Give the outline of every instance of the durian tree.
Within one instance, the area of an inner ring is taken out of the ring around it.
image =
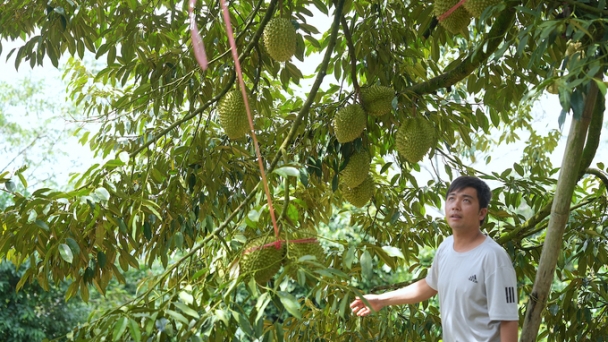
[[[12,204],[0,213],[0,257],[19,265],[29,262],[18,287],[35,280],[44,288],[64,280],[72,281],[65,295],[89,299],[89,287],[103,294],[111,278],[124,282],[123,271],[144,264],[162,263],[166,271],[141,282],[137,298],[76,329],[68,338],[79,341],[117,340],[412,341],[439,341],[440,319],[436,302],[387,309],[364,319],[351,316],[347,304],[363,291],[395,289],[403,283],[364,289],[359,286],[375,274],[370,268],[404,270],[420,278],[426,274],[420,255],[425,248],[435,249],[450,232],[443,219],[430,213],[428,207],[440,207],[449,182],[460,174],[475,174],[495,184],[485,231],[508,250],[518,275],[522,340],[602,340],[608,338],[608,265],[607,165],[594,161],[604,123],[608,42],[606,1],[344,1],[234,1],[227,4],[258,144],[244,127],[241,94],[220,2],[205,0],[194,5],[194,16],[209,62],[203,71],[193,54],[187,1],[166,0],[88,1],[64,0],[0,1],[0,38],[24,41],[20,47],[0,54],[13,59],[17,70],[49,64],[63,70],[70,83],[68,95],[100,129],[82,134],[82,139],[103,162],[72,178],[73,190],[4,188],[12,197]],[[550,161],[561,132],[542,133],[535,125],[531,106],[548,92],[557,93],[562,110],[553,120],[571,127],[560,167]],[[485,170],[484,165],[501,156],[499,146],[520,141],[525,144],[524,154],[501,172]],[[365,240],[327,239],[322,228],[336,222],[349,222],[338,229],[361,232]],[[302,67],[316,53],[323,57],[310,76]],[[2,172],[0,182],[28,183],[17,174]],[[261,176],[255,149],[261,154],[267,182]],[[90,54],[99,60],[94,68],[82,61]],[[433,177],[424,177],[424,164],[433,166]],[[310,78],[313,84],[300,88]]]

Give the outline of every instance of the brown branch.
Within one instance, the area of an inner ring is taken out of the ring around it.
[[[563,2],[567,3],[575,7],[579,7],[584,10],[591,12],[600,13],[598,14],[608,15],[608,10],[605,10],[581,3],[580,1],[568,0],[563,0]]]
[[[543,247],[539,261],[534,283],[530,296],[532,300],[528,303],[521,335],[521,342],[536,341],[541,321],[541,313],[545,309],[550,290],[554,277],[558,256],[563,247],[563,236],[569,216],[570,204],[575,187],[578,181],[577,177],[581,164],[582,154],[589,125],[594,112],[599,91],[595,82],[590,82],[584,109],[580,119],[573,117],[565,149],[555,193],[554,201]]]
[[[602,96],[597,96],[596,99],[590,124],[589,125],[585,146],[582,155],[577,181],[578,182],[586,172],[593,160],[600,142],[600,137],[602,128],[603,114],[605,106],[604,99]],[[550,214],[553,203],[553,198],[547,202],[547,204],[528,220],[508,233],[503,233],[497,241],[499,243],[504,243],[515,238],[521,232],[532,228],[546,218]]]
[[[357,78],[357,67],[356,69],[357,62],[354,45],[352,40],[352,36],[348,27],[348,24],[345,17],[343,15],[341,18],[341,22],[346,40],[348,48],[349,55],[351,63],[351,78],[353,85],[355,93],[355,101],[360,93],[360,89]]]
[[[504,35],[513,26],[516,11],[513,6],[509,6],[498,15],[486,39],[470,54],[454,68],[444,73],[425,82],[419,83],[404,89],[403,93],[411,93],[419,95],[432,93],[441,88],[445,88],[453,85],[465,78],[481,65],[485,61],[489,58],[504,40]]]
[[[587,168],[585,173],[593,175],[599,178],[604,184],[608,191],[608,174],[607,174],[603,171],[599,169],[591,168]]]

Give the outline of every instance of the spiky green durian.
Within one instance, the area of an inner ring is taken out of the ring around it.
[[[422,160],[429,150],[435,143],[436,138],[434,129],[431,123],[423,117],[418,116],[413,118],[409,118],[404,121],[397,132],[396,143],[397,150],[401,156],[411,163],[416,163]]]
[[[350,203],[355,206],[360,208],[367,204],[372,197],[374,192],[375,184],[371,175],[368,175],[364,181],[357,187],[351,188],[344,186],[341,189],[343,197]]]
[[[319,263],[323,263],[325,260],[325,253],[323,247],[320,245],[318,240],[307,242],[302,240],[316,238],[317,234],[315,230],[311,229],[300,229],[291,234],[288,242],[287,255],[287,259],[296,261],[300,258],[306,255],[314,256]]]
[[[362,107],[356,104],[352,104],[345,107],[336,113],[333,120],[334,131],[338,141],[344,143],[352,141],[359,137],[365,128],[367,123],[366,115]]]
[[[283,262],[286,250],[284,243],[280,243],[280,248],[277,249],[273,243],[277,241],[275,237],[259,237],[248,242],[244,247],[243,253],[239,262],[240,270],[240,274],[252,275],[258,284],[264,284],[270,280],[279,270]]]
[[[470,23],[471,14],[462,6],[460,6],[453,12],[447,17],[442,20],[439,20],[440,24],[453,34],[463,33],[467,28]],[[439,19],[443,14],[447,12],[459,2],[459,0],[436,0],[434,3],[433,14]]]
[[[365,111],[369,114],[375,116],[381,116],[389,113],[392,109],[392,101],[395,96],[395,93],[393,89],[385,86],[374,85],[370,87],[361,90],[361,97]]]
[[[364,149],[360,151],[353,153],[349,158],[348,162],[344,168],[340,173],[340,179],[341,183],[351,188],[355,187],[359,185],[364,181],[367,176],[369,172],[370,166],[370,153]]]
[[[485,9],[491,6],[498,4],[501,0],[467,0],[463,5],[466,10],[475,18],[479,18]]]
[[[295,53],[296,49],[296,44],[297,38],[296,29],[289,19],[283,18],[274,18],[269,21],[264,29],[263,36],[264,45],[271,58],[277,61],[282,62],[289,60]]]
[[[220,101],[218,106],[219,120],[220,125],[223,129],[230,139],[237,139],[245,136],[250,130],[250,128],[245,105],[240,91],[235,90],[227,93],[224,96]]]

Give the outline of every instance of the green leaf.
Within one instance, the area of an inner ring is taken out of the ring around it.
[[[151,227],[150,223],[146,220],[144,223],[143,228],[144,235],[147,240],[150,241],[152,238],[152,234]]]
[[[28,183],[27,182],[22,173],[20,172],[18,173],[17,174],[17,175],[20,180],[20,181],[24,188],[27,188]]]
[[[373,274],[372,263],[372,258],[369,252],[366,250],[367,251],[363,252],[360,258],[360,263],[362,271],[362,276],[365,278],[369,279],[371,278]]]
[[[238,323],[240,328],[242,329],[245,334],[249,336],[253,335],[253,329],[250,323],[244,315],[243,315],[239,312],[234,310],[230,310],[232,314],[232,315]]]
[[[71,250],[67,244],[62,244],[64,243],[60,244],[58,248],[60,253],[60,256],[67,262],[71,264],[73,260],[73,255]]]
[[[577,120],[580,120],[582,116],[584,108],[585,103],[583,94],[581,90],[577,88],[572,94],[571,99],[571,107],[573,111],[574,118]]]
[[[385,172],[386,172],[393,163],[391,162],[387,162],[387,163],[383,165],[380,171],[380,175],[381,174]]]
[[[98,201],[102,201],[106,202],[110,199],[110,195],[106,188],[100,187],[98,187],[93,193],[93,197],[97,199]]]
[[[178,308],[185,314],[194,318],[199,319],[200,317],[198,313],[187,305],[179,302],[173,302],[174,305]]]
[[[291,177],[298,177],[300,176],[300,172],[297,168],[289,166],[284,166],[286,167],[281,167],[274,170],[273,173],[275,173],[281,176],[286,177],[290,176]]]
[[[343,264],[345,268],[350,270],[355,257],[355,247],[351,245],[343,259]]]
[[[390,246],[383,246],[382,248],[389,256],[396,257],[403,259],[404,259],[404,256],[401,250],[398,248]]]
[[[179,321],[185,324],[186,325],[188,325],[189,321],[186,317],[179,313],[175,311],[171,310],[166,310],[165,312],[169,315],[171,316],[178,321]]]
[[[39,220],[35,220],[35,224],[42,229],[46,231],[49,231],[50,229],[48,225],[44,221],[37,219]]]
[[[66,238],[66,242],[67,244],[70,248],[72,252],[72,254],[77,255],[81,254],[80,253],[80,248],[78,243],[72,238]]]
[[[261,212],[254,209],[252,209],[248,212],[247,217],[253,222],[258,222],[261,214]]]
[[[127,327],[128,322],[128,318],[123,316],[119,318],[116,322],[114,326],[112,337],[113,342],[114,341],[118,341],[126,329]]]
[[[106,264],[107,259],[105,253],[104,253],[101,251],[100,250],[97,254],[97,261],[100,268],[104,268]]]
[[[285,308],[290,314],[299,319],[301,319],[300,306],[295,297],[291,294],[283,291],[280,291],[277,293],[281,301],[281,302]]]
[[[255,322],[258,322],[264,316],[264,312],[266,307],[269,303],[271,300],[270,294],[267,292],[265,292],[257,299],[256,306],[255,306],[257,313],[256,317]]]
[[[514,168],[517,173],[521,176],[523,177],[524,175],[524,170],[518,163],[514,163]]]
[[[141,331],[139,325],[135,320],[131,319],[129,319],[129,330],[131,337],[132,338],[136,341],[134,342],[140,342],[141,340]]]

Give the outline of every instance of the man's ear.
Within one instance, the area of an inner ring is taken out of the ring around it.
[[[482,208],[481,210],[480,208],[479,215],[479,220],[484,220],[486,217],[488,212],[488,208]]]

